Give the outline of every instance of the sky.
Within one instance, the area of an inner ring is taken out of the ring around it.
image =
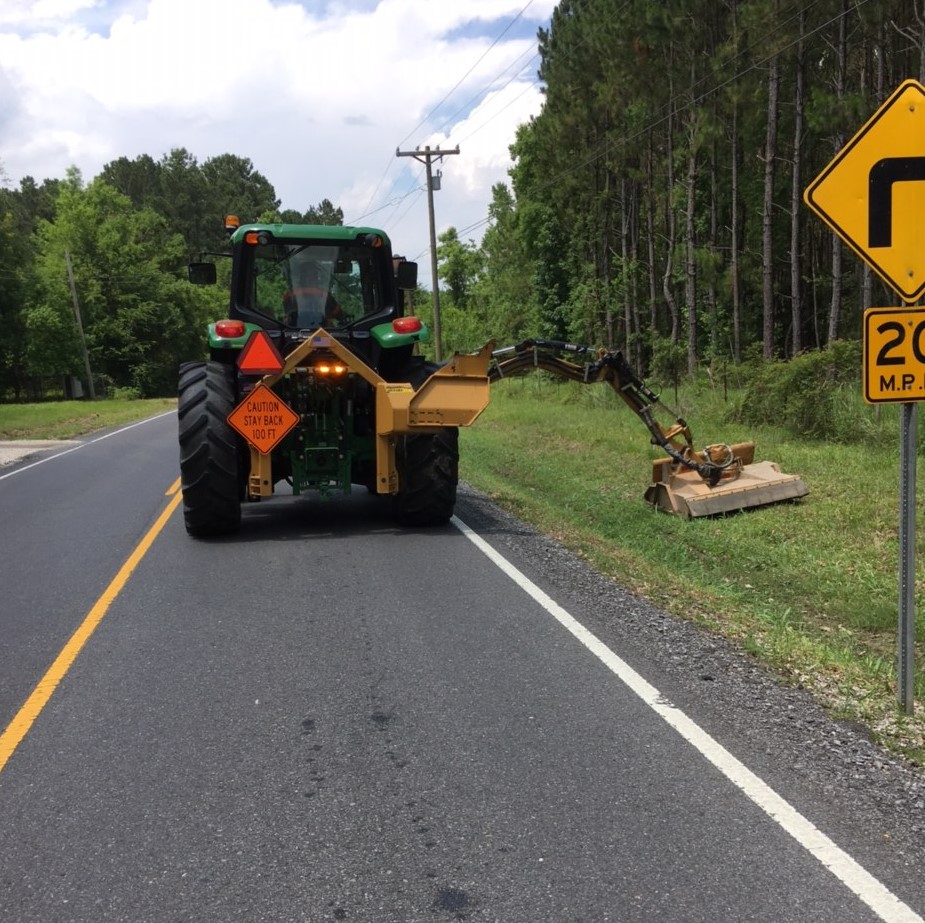
[[[186,148],[200,163],[224,152],[247,158],[272,183],[283,208],[302,212],[326,199],[344,210],[345,223],[381,227],[391,236],[394,251],[419,262],[421,284],[431,284],[425,167],[415,157],[396,157],[397,150],[460,150],[432,164],[442,175],[434,199],[436,233],[454,225],[463,240],[481,240],[494,183],[507,182],[516,127],[541,111],[542,95],[538,81],[537,28],[547,26],[556,0],[107,0],[1,0],[0,13],[0,184],[17,189],[22,178],[59,179],[74,165],[88,183],[112,160],[146,154],[158,160],[174,148]]]

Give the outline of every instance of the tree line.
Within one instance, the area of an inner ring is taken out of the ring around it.
[[[802,203],[802,192],[904,78],[925,79],[925,0],[561,0],[539,38],[540,70],[546,96],[541,113],[517,133],[510,187],[496,186],[487,232],[479,248],[452,232],[441,241],[455,272],[444,262],[444,281],[455,291],[454,302],[487,309],[485,321],[504,339],[538,333],[621,348],[642,368],[658,350],[676,351],[689,372],[712,359],[787,358],[844,339],[859,339],[864,308],[899,301]]]
[[[157,161],[148,155],[113,160],[88,184],[74,167],[61,179],[24,178],[16,189],[0,188],[0,247],[6,256],[0,274],[0,400],[30,400],[73,393],[69,385],[77,378],[88,391],[80,333],[82,328],[91,372],[98,393],[150,396],[175,394],[178,363],[204,353],[206,324],[225,314],[227,292],[192,286],[187,282],[186,263],[201,254],[227,251],[222,217],[230,212],[249,220],[336,224],[343,222],[343,212],[327,200],[303,212],[281,209],[273,185],[246,159],[228,153],[200,162],[185,149],[174,149]]]

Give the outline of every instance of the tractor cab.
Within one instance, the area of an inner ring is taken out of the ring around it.
[[[225,224],[231,239],[232,268],[228,314],[232,336],[226,323],[209,331],[212,356],[221,361],[227,349],[240,349],[243,341],[257,327],[268,332],[284,355],[319,329],[325,330],[388,377],[407,365],[417,343],[428,338],[428,330],[415,318],[404,318],[404,292],[417,286],[417,264],[392,255],[390,241],[382,230],[363,227],[323,226],[283,224],[253,224],[241,226],[230,215]],[[190,264],[190,281],[206,285],[216,281],[215,263],[202,262]]]
[[[289,225],[257,225],[241,227],[233,234],[234,268],[231,289],[230,316],[268,328],[291,331],[324,329],[349,329],[357,332],[368,331],[403,314],[402,300],[395,276],[389,241],[382,232],[359,228]]]

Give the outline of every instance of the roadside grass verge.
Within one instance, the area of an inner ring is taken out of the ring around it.
[[[675,410],[689,421],[698,447],[714,442],[756,441],[756,460],[774,460],[785,472],[802,475],[811,490],[807,499],[716,518],[687,520],[656,511],[642,500],[654,459],[662,457],[642,423],[607,386],[589,387],[532,376],[492,385],[492,403],[473,428],[462,431],[461,476],[505,508],[566,545],[620,585],[737,643],[788,681],[809,688],[835,717],[863,722],[878,741],[920,763],[925,763],[925,708],[907,717],[896,707],[895,674],[898,597],[899,429],[874,452],[870,447],[795,440],[779,429],[733,422],[733,403],[704,385],[682,388]],[[916,702],[925,697],[925,675],[916,676]],[[921,614],[925,584],[916,582],[916,609]],[[917,641],[918,664],[925,646]],[[923,622],[919,615],[917,637],[921,639]]]
[[[96,430],[133,422],[176,407],[176,399],[160,398],[140,400],[60,401],[24,404],[0,404],[0,440],[45,439],[70,439]]]

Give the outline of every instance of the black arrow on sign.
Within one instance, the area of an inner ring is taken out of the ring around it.
[[[871,167],[869,174],[869,247],[892,247],[892,188],[895,183],[902,182],[925,181],[925,157],[882,158]]]

